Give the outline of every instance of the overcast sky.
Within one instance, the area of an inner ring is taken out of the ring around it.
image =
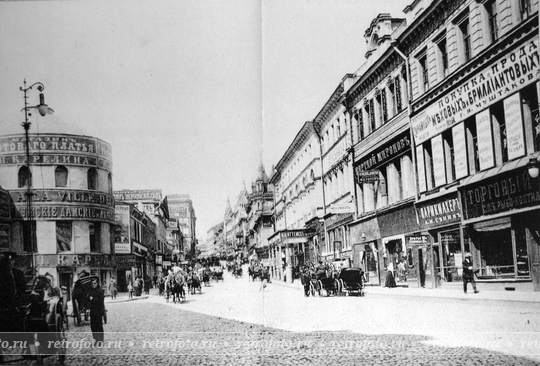
[[[197,232],[206,240],[206,230],[222,220],[228,198],[234,203],[244,181],[249,191],[262,158],[269,176],[271,165],[277,163],[304,122],[315,117],[345,74],[355,72],[364,61],[365,48],[364,33],[373,18],[380,13],[390,13],[397,17],[404,17],[402,10],[411,2],[407,0],[204,0],[168,0],[122,1],[0,1],[0,132],[22,123],[23,93],[19,90],[25,78],[29,84],[39,81],[45,84],[46,103],[56,111],[48,123],[74,127],[68,132],[79,132],[101,138],[112,145],[114,189],[162,189],[164,194],[190,194],[197,216]],[[38,96],[31,91],[30,104]]]

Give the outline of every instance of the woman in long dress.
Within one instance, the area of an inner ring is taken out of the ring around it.
[[[397,287],[394,276],[394,268],[393,261],[390,261],[388,265],[387,270],[386,278],[385,287],[392,288]]]

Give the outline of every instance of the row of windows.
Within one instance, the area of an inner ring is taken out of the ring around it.
[[[347,193],[351,191],[349,182],[352,182],[351,169],[347,164],[345,167],[326,177],[324,183],[326,199],[326,204],[328,205],[337,200]]]
[[[65,252],[69,252],[73,251],[74,236],[73,223],[72,221],[56,221],[56,233],[57,251],[58,253]],[[102,252],[102,223],[96,222],[88,222],[89,244],[90,248],[90,252],[95,252],[99,253]]]
[[[60,188],[64,188],[68,187],[68,181],[69,173],[68,169],[64,166],[57,166],[55,169],[55,187]],[[27,166],[23,166],[19,169],[18,176],[18,188],[28,187],[29,182],[31,186],[31,174]],[[98,190],[98,171],[94,168],[89,168],[87,172],[87,188],[90,190]],[[107,191],[112,195],[112,177],[110,173],[108,175],[108,184]]]
[[[473,56],[473,41],[484,38],[483,45],[487,47],[498,40],[501,36],[500,27],[502,17],[499,10],[500,0],[485,1],[478,9],[480,22],[477,27],[485,32],[474,32],[476,39],[472,40],[471,22],[473,9],[468,8],[456,17],[444,31],[433,38],[432,44],[435,50],[433,56],[429,55],[429,47],[427,46],[417,53],[416,57],[418,87],[415,95],[418,96],[449,75],[450,70],[469,61]],[[519,18],[515,21],[523,21],[533,14],[531,0],[516,0],[511,3],[519,2],[516,6],[519,11]],[[449,55],[455,55],[455,62],[450,66]],[[433,63],[436,67],[430,78],[430,68]]]
[[[417,150],[420,191],[430,190],[439,186],[451,183],[468,175],[500,165],[516,157],[522,156],[528,152],[524,150],[515,154],[509,155],[509,147],[507,119],[503,100],[494,104],[484,111],[467,119],[463,122],[422,144]],[[523,137],[531,139],[523,145],[528,146],[528,150],[540,151],[540,121],[536,85],[534,84],[523,89],[517,96],[521,102],[521,117],[518,123],[524,130]]]
[[[356,127],[357,131],[354,137],[355,142],[361,141],[367,136],[386,123],[392,118],[403,110],[404,106],[403,101],[407,99],[406,88],[402,88],[402,81],[406,85],[406,78],[402,75],[398,75],[388,79],[386,85],[376,92],[374,97],[364,99],[360,108],[354,111],[352,115],[353,123]]]
[[[337,119],[327,128],[325,132],[323,132],[322,141],[323,151],[325,152],[344,135],[345,135],[348,129],[347,130],[346,116],[341,112]]]

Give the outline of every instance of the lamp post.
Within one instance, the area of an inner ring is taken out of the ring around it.
[[[32,200],[33,196],[32,189],[32,176],[30,168],[30,154],[29,131],[31,124],[27,118],[32,114],[28,111],[31,109],[36,108],[41,116],[45,116],[47,114],[52,114],[53,111],[45,104],[43,91],[45,87],[41,82],[37,82],[27,87],[26,78],[24,81],[24,87],[20,87],[20,89],[24,94],[24,104],[25,120],[22,124],[25,131],[26,164],[27,172],[26,180],[27,191],[25,192],[26,202],[27,233],[30,246],[31,258],[31,265],[32,277],[34,277],[36,273],[34,253],[35,255],[34,230],[33,223]],[[28,92],[34,88],[32,87],[36,87],[40,93],[40,104],[36,106],[28,106]]]

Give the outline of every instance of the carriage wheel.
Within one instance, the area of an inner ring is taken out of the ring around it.
[[[77,300],[73,299],[72,302],[73,306],[73,310],[74,324],[77,326],[79,326],[81,322],[80,310],[78,304]]]
[[[315,291],[316,293],[315,287],[312,282],[311,284],[310,282],[310,287],[311,295],[314,296],[315,296]]]
[[[321,296],[322,296],[323,290],[322,282],[319,279],[317,282],[318,286],[317,284],[318,295]]]

